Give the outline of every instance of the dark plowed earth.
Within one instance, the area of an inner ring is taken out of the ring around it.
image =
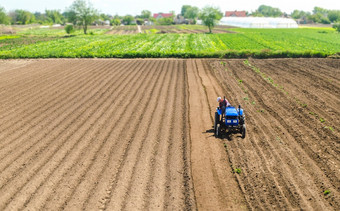
[[[0,60],[0,210],[206,210],[340,210],[340,83],[340,60],[320,59],[219,60],[211,59],[133,59],[129,60],[111,59],[48,59],[44,60]],[[240,134],[223,134],[221,138],[214,138],[213,119],[217,104],[216,97],[224,94],[233,106],[242,105],[246,115],[247,134],[244,140]],[[242,170],[238,175],[234,169]]]
[[[150,209],[187,210],[195,209],[195,204],[190,163],[190,151],[187,78],[184,60],[88,60],[39,60],[23,62],[3,61],[0,71],[1,88],[0,97],[2,105],[0,111],[1,124],[0,129],[0,209],[54,210],[58,209],[77,210],[81,209],[92,210]]]

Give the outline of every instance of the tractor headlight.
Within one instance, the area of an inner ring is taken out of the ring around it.
[[[233,120],[233,123],[237,123],[237,120]]]
[[[231,120],[227,120],[227,123],[231,123]]]

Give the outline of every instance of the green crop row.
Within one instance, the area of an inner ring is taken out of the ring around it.
[[[319,33],[318,30],[300,29],[265,29],[261,30],[249,29],[233,29],[239,33],[219,34],[147,34],[125,35],[79,35],[71,37],[55,38],[49,40],[37,42],[27,42],[9,47],[4,44],[6,40],[15,43],[16,40],[31,39],[31,37],[7,39],[0,40],[0,58],[75,58],[87,57],[110,58],[116,57],[130,58],[141,57],[139,58],[152,57],[181,57],[185,58],[192,57],[198,58],[209,57],[248,58],[249,57],[263,58],[302,57],[325,57],[340,52],[340,37],[338,33],[330,30],[326,33]]]

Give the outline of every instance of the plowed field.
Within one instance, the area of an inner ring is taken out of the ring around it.
[[[340,60],[322,59],[222,60],[133,59],[129,60],[97,59],[50,59],[46,60],[0,60],[0,210],[55,210],[59,209],[74,210],[196,210],[247,210],[251,209],[276,210],[304,209],[309,210],[340,210],[340,204],[340,111]],[[214,137],[212,128],[214,112],[217,105],[216,98],[220,95],[226,95],[231,104],[243,106],[246,115],[247,135],[244,140],[237,134],[226,134],[219,138]],[[241,170],[240,174],[232,172],[237,168]]]

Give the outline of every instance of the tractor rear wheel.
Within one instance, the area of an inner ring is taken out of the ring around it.
[[[216,130],[215,135],[217,138],[221,137],[221,126],[222,125],[218,124]]]
[[[220,117],[216,111],[215,113],[214,128],[214,132],[216,135],[217,127],[217,126],[220,122]]]
[[[241,136],[243,140],[245,138],[246,132],[246,126],[247,125],[243,124],[242,129],[242,136]]]

